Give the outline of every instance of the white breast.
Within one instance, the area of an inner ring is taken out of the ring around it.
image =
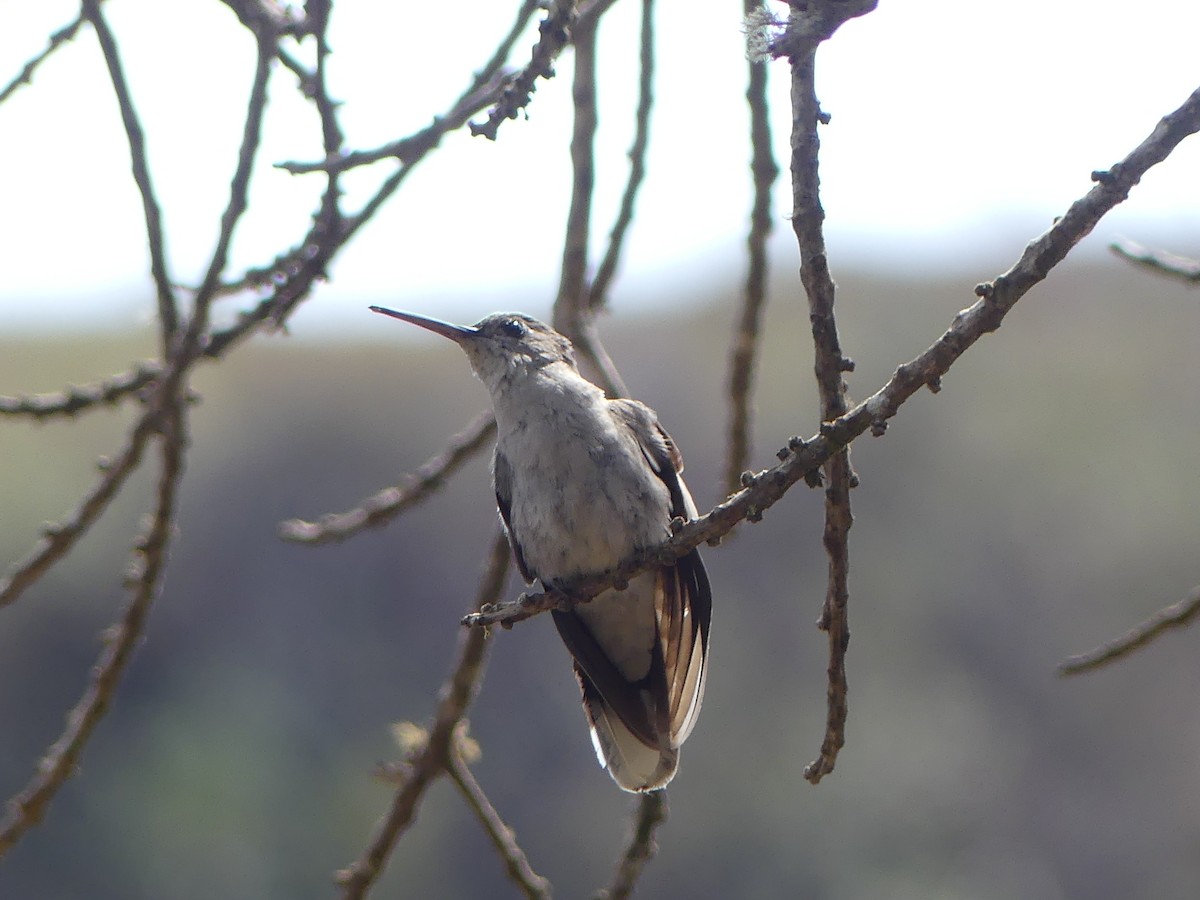
[[[498,447],[512,466],[510,523],[530,568],[544,580],[609,569],[638,549],[660,542],[669,532],[670,498],[668,489],[647,464],[635,436],[608,412],[607,403],[599,389],[580,378],[576,381],[531,382],[497,413],[499,425]]]

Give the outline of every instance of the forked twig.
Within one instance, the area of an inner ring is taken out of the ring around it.
[[[359,229],[368,223],[403,183],[420,161],[439,145],[445,135],[464,126],[474,114],[494,100],[497,74],[507,56],[499,51],[506,46],[507,37],[485,66],[477,73],[468,89],[452,104],[448,112],[435,118],[430,126],[403,140],[404,151],[400,167],[384,180],[357,213],[345,217],[339,209],[338,165],[334,162],[311,163],[281,163],[279,167],[294,172],[323,172],[328,180],[321,207],[305,237],[291,250],[279,255],[270,265],[252,271],[239,281],[221,286],[219,293],[230,293],[244,289],[269,287],[272,292],[250,309],[241,313],[234,324],[212,332],[203,349],[205,357],[217,359],[268,321],[282,322],[310,291],[334,256]],[[312,90],[317,83],[315,77],[306,83]],[[307,73],[296,63],[302,81]]]
[[[130,596],[120,620],[106,632],[104,649],[93,669],[85,693],[68,715],[66,728],[39,763],[35,774],[25,787],[8,801],[6,814],[0,822],[0,858],[43,816],[49,804],[63,784],[75,773],[82,751],[113,699],[117,685],[143,635],[146,620],[160,585],[173,525],[185,443],[185,402],[178,396],[160,398],[166,406],[161,469],[158,483],[156,507],[150,528],[137,541],[134,560],[127,580]]]
[[[456,729],[477,692],[486,659],[488,633],[486,629],[473,629],[460,636],[458,657],[451,672],[439,693],[440,700],[426,741],[409,762],[404,779],[394,794],[389,810],[377,825],[368,846],[354,863],[337,873],[336,879],[341,886],[345,900],[356,900],[365,896],[381,873],[397,842],[411,823],[429,785],[446,770]],[[506,535],[498,529],[476,599],[475,608],[480,608],[499,597],[509,570],[511,555]]]
[[[474,114],[497,100],[506,86],[502,78],[505,64],[517,39],[541,4],[540,0],[524,0],[512,25],[484,66],[475,74],[470,85],[459,98],[449,112],[436,118],[431,125],[414,134],[390,142],[373,150],[359,150],[347,153],[336,152],[337,146],[331,147],[327,128],[326,157],[325,161],[305,163],[296,161],[280,163],[279,167],[293,174],[316,172],[342,172],[393,157],[405,165],[415,162],[448,131],[459,128]],[[302,85],[309,85],[317,76],[309,73],[290,57],[286,63],[300,78]]]

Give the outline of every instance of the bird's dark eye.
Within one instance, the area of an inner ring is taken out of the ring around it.
[[[527,330],[525,323],[518,319],[506,319],[500,325],[500,329],[505,335],[516,338],[524,336]]]

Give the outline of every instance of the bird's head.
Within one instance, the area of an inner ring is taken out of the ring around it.
[[[411,313],[372,306],[370,310],[419,326],[456,342],[466,354],[476,375],[493,391],[507,380],[554,363],[563,363],[575,370],[576,366],[573,346],[569,340],[549,326],[534,318],[521,313],[493,313],[472,326],[463,326]]]

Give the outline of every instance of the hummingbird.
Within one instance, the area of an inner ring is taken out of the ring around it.
[[[571,341],[547,325],[522,313],[495,313],[468,327],[409,313],[373,306],[371,310],[421,327],[456,342],[489,392],[498,428],[492,470],[496,501],[518,569],[528,584],[538,580],[545,589],[565,589],[574,577],[601,573],[670,536],[672,520],[696,518],[697,510],[681,475],[683,464],[680,452],[649,406],[630,399],[612,399],[580,374]],[[677,772],[680,748],[696,723],[704,693],[711,608],[710,584],[698,551],[694,550],[673,562],[632,577],[623,590],[609,589],[569,610],[551,610],[554,623],[571,656],[596,755],[616,783],[627,792],[663,789]]]

